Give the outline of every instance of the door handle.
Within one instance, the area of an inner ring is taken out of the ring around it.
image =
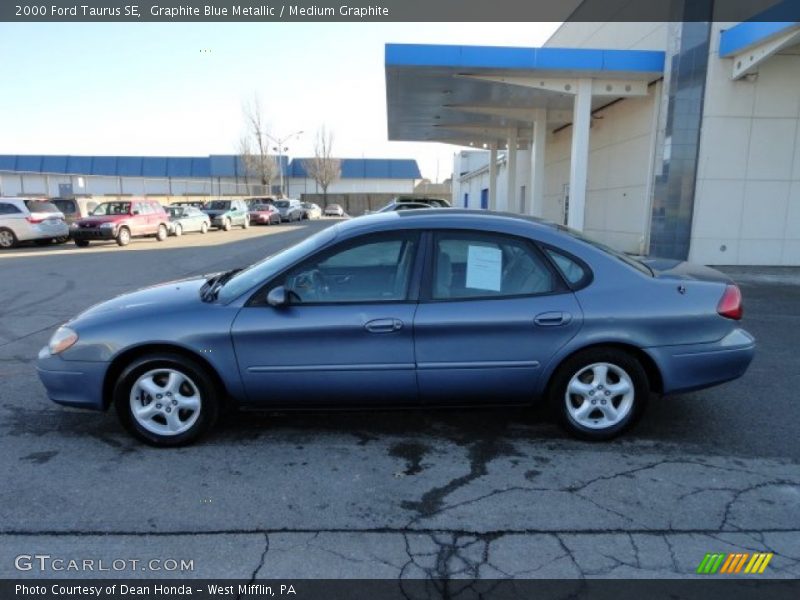
[[[559,326],[568,324],[571,320],[571,315],[568,313],[557,311],[547,312],[537,315],[534,319],[534,324],[541,326]]]
[[[403,323],[401,320],[392,318],[384,318],[380,319],[375,319],[367,322],[364,327],[369,333],[390,333],[402,329]]]

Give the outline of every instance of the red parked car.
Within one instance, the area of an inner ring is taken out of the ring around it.
[[[273,204],[261,204],[257,205],[251,206],[249,213],[250,217],[250,223],[256,225],[265,225],[280,224],[281,220],[280,214]]]
[[[169,216],[159,202],[147,200],[126,200],[101,203],[92,211],[88,217],[77,220],[70,226],[70,233],[77,246],[82,247],[88,246],[90,241],[103,240],[115,240],[119,246],[126,246],[132,237],[153,236],[160,241],[167,239],[169,228]]]

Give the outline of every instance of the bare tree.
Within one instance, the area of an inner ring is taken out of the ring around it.
[[[257,94],[251,103],[244,104],[243,110],[246,126],[246,132],[239,141],[239,155],[244,167],[246,176],[256,178],[267,189],[267,193],[271,193],[272,182],[279,173],[279,166],[274,155],[269,155],[269,135],[264,120],[263,111]]]
[[[333,157],[332,150],[334,137],[332,133],[323,125],[316,133],[314,148],[314,157],[304,161],[304,167],[307,173],[318,185],[322,189],[324,203],[327,204],[327,192],[329,185],[341,177],[341,160]]]

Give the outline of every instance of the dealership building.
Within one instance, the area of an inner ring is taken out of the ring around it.
[[[64,156],[43,155],[0,155],[0,196],[46,196],[50,197],[147,195],[152,196],[203,196],[276,194],[280,191],[281,173],[276,174],[270,190],[265,190],[258,179],[248,175],[239,157],[234,155],[214,155],[203,157]],[[340,159],[341,175],[328,189],[329,193],[343,194],[376,192],[398,194],[411,194],[422,177],[415,159]],[[289,197],[299,197],[303,194],[323,192],[305,170],[306,159],[280,157],[284,189]]]
[[[537,216],[577,228],[614,247],[630,253],[658,255],[717,265],[800,265],[800,22],[579,23],[570,21],[561,26],[542,48],[517,48],[388,44],[385,56],[389,139],[394,140],[443,142],[459,146],[454,159],[453,202],[458,206],[504,210]]]

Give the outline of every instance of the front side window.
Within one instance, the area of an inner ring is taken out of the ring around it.
[[[432,297],[437,300],[508,297],[524,295],[546,294],[558,290],[557,283],[552,272],[530,243],[518,238],[497,234],[450,232],[436,235],[432,289]]]
[[[290,294],[293,304],[320,303],[396,302],[406,300],[418,241],[418,235],[414,232],[375,236],[354,242],[349,242],[310,260],[290,271],[283,282]]]

